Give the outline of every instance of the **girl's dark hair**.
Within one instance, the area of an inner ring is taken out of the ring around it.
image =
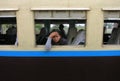
[[[61,31],[57,29],[53,29],[50,33],[54,32],[58,32],[59,35],[62,36]]]

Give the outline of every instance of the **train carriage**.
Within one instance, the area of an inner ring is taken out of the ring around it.
[[[41,81],[39,80],[48,81],[46,80],[54,81],[58,80],[59,81],[81,81],[79,80],[86,81],[119,81],[120,63],[119,65],[120,59],[120,27],[120,0],[105,0],[107,1],[101,0],[51,0],[53,1],[47,0],[2,0],[0,3],[0,65],[0,69],[1,81]],[[44,27],[46,31],[45,35],[47,35],[54,29],[59,29],[59,24],[63,24],[64,26],[65,33],[67,37],[68,43],[67,45],[53,45],[50,51],[45,50],[45,43],[41,45],[41,41],[44,42],[46,40],[39,39],[39,34]],[[80,30],[85,30],[84,37],[86,39],[77,45],[73,45],[72,43]]]

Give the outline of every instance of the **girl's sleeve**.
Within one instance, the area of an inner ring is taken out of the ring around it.
[[[48,50],[50,50],[52,45],[51,42],[52,40],[49,36],[45,45],[45,49]]]

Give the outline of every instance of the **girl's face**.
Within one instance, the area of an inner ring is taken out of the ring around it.
[[[53,41],[57,43],[58,42],[60,42],[58,41],[62,38],[61,37],[57,31],[54,37],[53,36]]]

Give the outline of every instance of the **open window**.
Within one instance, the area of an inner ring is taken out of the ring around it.
[[[105,10],[104,13],[104,21],[103,36],[103,44],[106,45],[119,45],[120,43],[120,11],[115,9],[103,9]]]
[[[45,45],[46,42],[48,37],[51,32],[51,31],[56,30],[56,29],[61,31],[60,28],[61,24],[63,27],[62,34],[64,34],[64,37],[63,35],[61,36],[67,40],[67,45],[85,45],[86,37],[85,32],[86,34],[86,25],[87,15],[86,17],[87,13],[87,12],[85,11],[89,9],[33,9],[35,8],[31,9],[34,10],[34,16],[35,26],[35,30],[37,27],[36,36],[36,45]]]
[[[1,11],[0,12],[0,45],[14,45],[16,41],[17,32],[16,19],[16,12],[14,11],[9,10],[11,11],[8,10],[3,10]]]

